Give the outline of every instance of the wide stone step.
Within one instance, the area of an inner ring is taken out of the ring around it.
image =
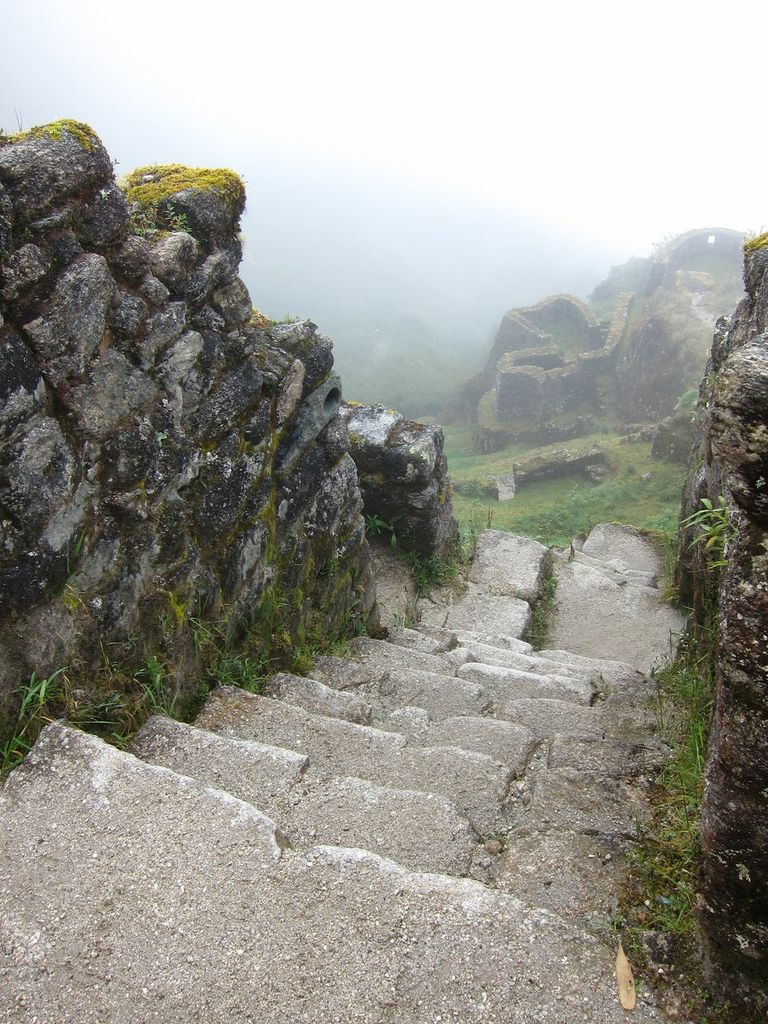
[[[430,724],[422,740],[426,745],[448,745],[487,754],[497,761],[509,767],[516,779],[524,773],[538,744],[537,740],[529,730],[518,724],[486,718],[457,717]]]
[[[418,630],[400,626],[387,626],[387,641],[398,646],[421,653],[436,655],[441,655],[458,646],[459,642],[456,636],[450,631],[446,631],[446,635],[442,639],[430,636]]]
[[[259,809],[275,821],[291,845],[308,848],[318,843],[362,847],[418,870],[465,874],[469,871],[477,840],[471,828],[449,800],[432,794],[388,788],[356,778],[323,777],[307,769],[307,756],[252,742],[224,737],[156,715],[145,724],[133,741],[132,752],[145,760],[225,791]],[[275,781],[273,764],[281,761],[294,770]]]
[[[506,667],[471,662],[464,665],[459,669],[459,678],[469,680],[482,686],[488,693],[493,695],[497,716],[508,717],[505,709],[508,702],[524,698],[556,699],[586,705],[590,704],[595,693],[592,685],[587,679],[570,676],[543,675]]]
[[[319,846],[304,854],[278,847],[271,824],[249,805],[58,725],[47,729],[26,764],[11,775],[0,797],[0,932],[3,948],[2,989],[8,1020],[77,1024],[118,1020],[255,1024],[353,1022],[364,1024],[433,1024],[437,1019],[473,1024],[495,1020],[518,1024],[559,1020],[571,1024],[621,1024],[626,1019],[616,997],[612,951],[561,918],[470,881],[414,872],[364,851]],[[640,1024],[659,1020],[645,994],[632,1018]]]
[[[627,780],[617,778],[608,773],[584,771],[569,767],[541,769],[527,785],[533,789],[530,798],[516,801],[513,819],[514,827],[522,834],[569,831],[591,834],[604,834],[635,838],[650,816],[647,791]]]
[[[544,563],[549,550],[543,545],[534,540],[502,531],[488,529],[482,532],[478,538],[468,576],[470,583],[483,587],[489,594],[520,599],[530,604],[538,598]]]
[[[388,719],[391,712],[405,706],[424,708],[431,719],[437,720],[458,715],[480,715],[490,712],[493,698],[480,685],[471,681],[416,668],[404,669],[384,666],[376,659],[362,663],[350,662],[329,656],[315,658],[311,673],[329,687],[349,692],[353,690],[373,707],[373,723]]]
[[[629,568],[621,569],[603,560],[588,555],[581,551],[576,551],[573,560],[590,566],[602,572],[610,579],[614,580],[620,584],[624,581],[623,585],[635,585],[655,589],[657,584],[657,572],[643,571]]]
[[[526,654],[533,652],[533,648],[531,644],[516,637],[473,629],[451,628],[433,625],[421,621],[413,628],[418,632],[435,639],[449,642],[453,638],[466,645],[478,643]]]
[[[633,686],[641,684],[644,677],[643,673],[630,664],[619,660],[598,658],[582,655],[563,649],[547,647],[538,652],[539,656],[554,664],[559,664],[572,671],[589,674],[593,678],[601,678],[605,682],[613,686]]]
[[[297,707],[227,687],[220,687],[211,694],[196,723],[199,727],[234,738],[249,739],[294,750],[309,756],[311,767],[319,772],[341,776],[359,777],[389,787],[434,793],[451,799],[480,834],[486,834],[498,827],[512,775],[511,771],[488,756],[449,746],[421,748],[409,747],[403,735],[313,714]]]
[[[481,625],[483,630],[489,633],[518,638],[527,630],[531,620],[531,608],[527,602],[519,598],[492,594],[483,586],[469,582],[461,596],[445,595],[419,601],[420,624],[474,631]]]
[[[636,585],[622,585],[607,577],[602,571],[577,561],[561,562],[556,566],[557,592],[556,610],[550,633],[552,646],[593,658],[609,658],[625,662],[646,673],[669,658],[674,643],[684,626],[684,620],[678,612],[660,601],[658,589]],[[627,541],[630,552],[634,547],[634,539],[630,536]],[[648,548],[647,542],[638,537],[637,542]],[[639,568],[635,564],[625,568]]]
[[[503,892],[522,893],[534,903],[579,922],[582,926],[611,939],[610,922],[616,912],[629,840],[613,835],[552,831],[522,834],[513,831],[504,837],[503,848],[495,874],[495,886]]]
[[[268,679],[263,691],[264,695],[302,707],[311,712],[342,719],[361,724],[371,723],[372,706],[355,693],[333,688],[315,679],[298,676],[288,673],[280,673]]]
[[[468,662],[474,662],[512,668],[541,675],[546,674],[584,678],[588,678],[590,674],[589,670],[569,665],[561,661],[547,658],[534,654],[523,654],[513,651],[507,651],[490,645],[475,643],[468,643],[460,642],[459,649],[467,652]]]
[[[557,733],[587,739],[615,738],[622,739],[629,735],[636,735],[637,722],[630,713],[608,712],[603,705],[585,706],[561,700],[546,698],[542,699],[522,698],[508,701],[504,707],[505,719],[523,725],[538,739],[548,739]]]
[[[467,659],[468,655],[456,657],[457,649],[439,654],[429,654],[410,649],[406,649],[396,644],[367,637],[356,637],[349,644],[349,657],[360,664],[383,670],[409,671],[415,669],[450,676],[455,675],[457,667]]]
[[[631,527],[608,524],[601,524],[593,528],[581,548],[583,554],[601,561],[620,571],[633,570],[654,574],[658,572],[660,557],[652,542]]]

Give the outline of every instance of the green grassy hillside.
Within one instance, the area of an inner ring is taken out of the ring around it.
[[[573,537],[586,533],[599,522],[618,522],[644,529],[672,532],[676,527],[684,467],[652,459],[649,442],[629,442],[617,435],[601,433],[569,443],[569,447],[598,445],[606,452],[610,473],[603,483],[590,483],[578,471],[559,478],[522,484],[513,500],[501,501],[481,494],[485,478],[509,472],[516,457],[533,453],[523,445],[516,445],[488,455],[479,455],[472,450],[470,426],[449,426],[444,428],[450,475],[458,489],[453,498],[455,514],[464,527],[471,523],[478,529],[487,525],[533,537],[546,544],[567,545]]]

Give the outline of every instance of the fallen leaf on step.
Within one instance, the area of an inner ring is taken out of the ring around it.
[[[619,944],[616,959],[616,974],[618,985],[620,1002],[623,1008],[629,1010],[633,1010],[636,1005],[636,993],[632,969],[621,944]]]

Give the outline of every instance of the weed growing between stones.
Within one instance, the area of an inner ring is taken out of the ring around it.
[[[428,593],[433,588],[445,585],[456,580],[458,574],[460,563],[458,559],[446,559],[436,555],[422,556],[414,552],[408,552],[405,557],[411,568],[418,595],[420,597]]]
[[[727,564],[727,546],[735,531],[730,519],[730,509],[724,496],[720,495],[715,502],[705,497],[700,501],[702,508],[681,521],[681,527],[695,527],[697,531],[696,535],[690,545],[689,549],[702,546],[706,556],[707,569],[713,570],[723,567]]]
[[[530,623],[522,638],[532,645],[535,650],[540,650],[547,646],[556,602],[557,580],[554,574],[552,558],[549,554],[545,559],[538,598],[532,607]]]

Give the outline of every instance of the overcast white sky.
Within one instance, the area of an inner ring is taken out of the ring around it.
[[[97,0],[1,0],[0,125],[13,126],[17,109],[27,126],[65,115],[92,122],[118,159],[154,160],[163,138],[167,155],[183,161],[207,147],[234,156],[245,148],[320,153],[363,169],[369,165],[446,189],[456,188],[640,250],[666,234],[713,222],[756,231],[768,220],[765,174],[766,155],[764,46],[768,4],[730,0],[729,4],[685,0],[508,2],[281,0],[265,2],[136,0],[120,5]]]
[[[470,318],[485,310],[490,324],[506,308],[561,289],[587,293],[614,263],[648,253],[653,243],[693,227],[721,225],[752,232],[768,227],[765,46],[768,5],[763,2],[551,0],[453,2],[449,0],[272,0],[181,2],[174,0],[0,0],[0,126],[15,130],[18,111],[25,128],[68,115],[94,126],[122,170],[157,161],[233,167],[245,175],[250,193],[246,231],[252,243],[244,275],[268,312],[319,312],[340,325],[336,313],[355,296],[360,307],[377,281],[402,299],[402,312],[424,314],[406,293],[423,289],[423,306],[473,300]]]

